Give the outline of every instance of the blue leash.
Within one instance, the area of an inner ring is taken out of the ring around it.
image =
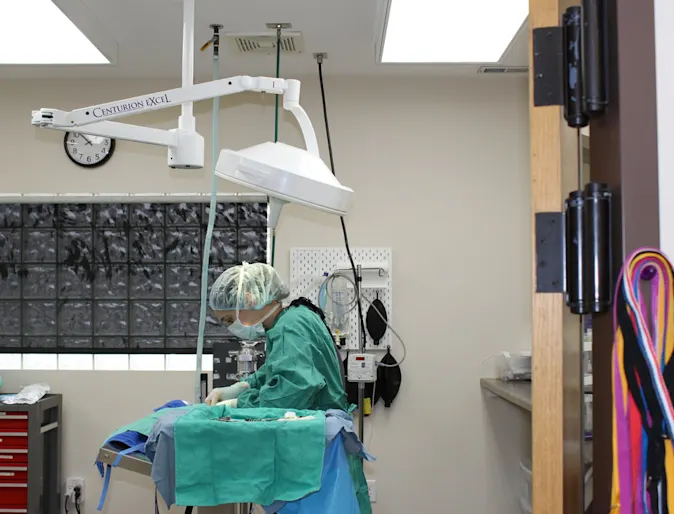
[[[106,466],[103,489],[101,495],[101,497],[96,510],[101,511],[103,508],[108,491],[110,482],[111,472],[112,467],[118,467],[123,457],[130,454],[140,451],[144,449],[145,443],[143,442],[128,448],[119,452],[118,456],[112,464]]]

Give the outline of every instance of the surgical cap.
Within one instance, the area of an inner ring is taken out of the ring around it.
[[[232,267],[223,272],[216,280],[211,289],[210,296],[210,307],[214,310],[255,310],[260,309],[274,301],[279,301],[289,297],[289,289],[283,282],[274,268],[268,264],[260,263],[244,264]]]

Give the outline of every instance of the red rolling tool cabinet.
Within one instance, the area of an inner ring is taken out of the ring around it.
[[[6,405],[0,402],[0,514],[59,514],[61,506],[61,415],[62,399],[61,395],[47,395],[34,405]]]

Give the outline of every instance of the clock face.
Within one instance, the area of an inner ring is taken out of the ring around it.
[[[111,158],[115,148],[115,140],[107,137],[89,135],[78,133],[66,132],[64,140],[64,148],[71,161],[80,166],[91,168],[101,166]]]

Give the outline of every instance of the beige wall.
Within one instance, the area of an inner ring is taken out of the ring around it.
[[[401,392],[392,409],[378,409],[368,423],[374,426],[370,448],[379,460],[367,470],[377,480],[378,500],[374,508],[377,514],[492,512],[517,513],[518,460],[526,445],[528,419],[495,399],[483,399],[477,380],[492,369],[482,361],[499,350],[529,347],[531,274],[527,83],[520,79],[439,79],[327,79],[330,118],[338,177],[356,191],[355,203],[347,221],[352,246],[391,246],[394,257],[394,306],[391,321],[408,345]],[[207,192],[210,183],[206,172],[169,172],[164,149],[121,142],[111,162],[98,170],[84,171],[70,164],[62,150],[62,133],[35,129],[29,124],[30,110],[45,106],[70,109],[175,86],[169,83],[54,81],[0,82],[1,192]],[[98,445],[110,431],[170,398],[192,396],[192,376],[185,372],[17,372],[2,373],[8,388],[43,379],[65,395],[65,476],[84,476],[87,480],[87,512],[94,511],[101,483],[92,464]],[[273,137],[273,97],[242,95],[222,99],[220,146],[241,148]],[[342,246],[338,219],[291,207],[282,214],[278,235],[277,266],[287,277],[289,248],[296,246]],[[150,485],[120,471],[115,474],[106,513],[124,514],[152,508]],[[327,160],[317,81],[314,76],[304,81],[302,102],[317,128],[323,157]],[[178,111],[169,110],[127,121],[167,128],[174,126]],[[302,140],[290,118],[284,117],[280,139],[297,145]],[[209,104],[198,105],[198,127],[208,142],[210,129]]]

